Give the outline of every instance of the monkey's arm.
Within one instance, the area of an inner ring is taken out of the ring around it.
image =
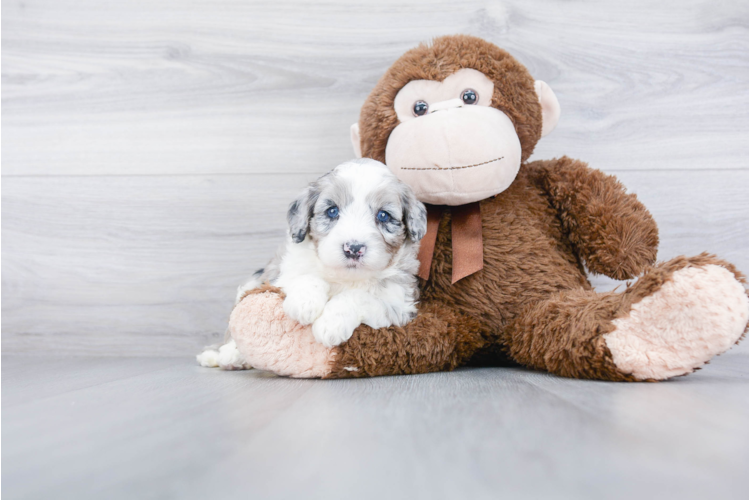
[[[629,279],[638,275],[648,266],[655,263],[659,239],[657,226],[650,213],[634,194],[627,194],[625,188],[615,177],[589,167],[583,162],[565,157],[557,159],[533,162],[527,165],[532,181],[542,188],[557,211],[564,230],[573,246],[590,271],[620,280]]]

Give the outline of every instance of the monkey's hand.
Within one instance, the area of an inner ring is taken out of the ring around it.
[[[655,264],[659,239],[657,226],[650,213],[634,194],[628,194],[622,184],[614,177],[588,167],[584,162],[563,157],[558,159],[534,162],[528,165],[532,178],[546,193],[553,207],[557,210],[564,230],[577,253],[586,263],[588,269],[592,272],[605,275],[618,280],[630,279],[640,274],[646,267]]]

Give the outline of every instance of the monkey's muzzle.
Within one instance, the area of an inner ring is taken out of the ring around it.
[[[489,106],[455,106],[449,101],[445,101],[438,109],[424,116],[399,124],[390,135],[386,150],[386,164],[397,177],[412,187],[419,199],[426,203],[448,205],[461,205],[481,200],[497,194],[508,188],[517,175],[521,160],[521,144],[512,122],[503,112]]]

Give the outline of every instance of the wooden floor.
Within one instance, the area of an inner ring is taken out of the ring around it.
[[[275,377],[259,372],[221,372],[196,366],[188,360],[172,358],[43,358],[21,355],[2,357],[3,499],[160,499],[169,498],[442,499],[509,498],[556,499],[746,499],[748,495],[748,356],[728,353],[694,375],[659,384],[624,384],[570,380],[520,369],[486,368],[418,376],[332,381],[296,380]]]

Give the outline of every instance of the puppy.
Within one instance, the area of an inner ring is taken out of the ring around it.
[[[335,346],[347,341],[360,323],[376,328],[407,324],[417,313],[418,291],[416,277],[419,265],[417,258],[418,243],[425,233],[427,222],[426,209],[408,186],[397,179],[383,163],[370,159],[359,159],[343,163],[309,185],[288,210],[289,236],[270,263],[237,290],[237,303],[249,292],[267,281],[281,288],[286,296],[283,306],[286,315],[304,325],[311,325],[314,338],[325,346]],[[220,348],[208,348],[196,357],[202,366],[218,366],[225,369],[249,369],[232,339],[228,337]]]

